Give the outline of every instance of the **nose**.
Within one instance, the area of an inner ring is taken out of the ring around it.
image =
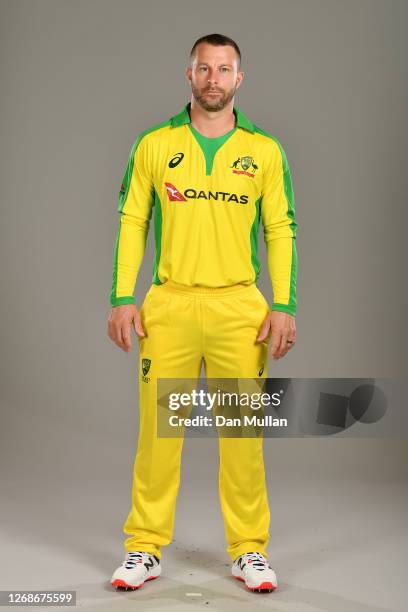
[[[208,82],[210,85],[214,85],[218,83],[217,82],[215,71],[211,70],[210,71],[208,75]]]

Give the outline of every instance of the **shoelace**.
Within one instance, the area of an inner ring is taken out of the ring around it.
[[[262,554],[257,552],[252,552],[254,553],[247,553],[242,556],[245,557],[245,561],[249,564],[250,564],[254,567],[259,570],[264,570],[268,568],[269,566],[265,558]]]
[[[125,560],[124,567],[127,569],[133,569],[136,565],[136,564],[144,562],[143,561],[143,553],[135,552],[128,552]]]

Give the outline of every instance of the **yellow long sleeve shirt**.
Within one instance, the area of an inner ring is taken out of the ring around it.
[[[120,191],[118,204],[119,222],[113,259],[113,274],[110,301],[112,306],[134,303],[134,292],[137,276],[144,254],[150,222],[153,214],[156,252],[153,267],[152,283],[161,284],[170,279],[178,283],[193,286],[222,287],[239,283],[250,284],[257,281],[260,271],[258,252],[258,231],[261,220],[267,251],[267,258],[274,299],[271,308],[295,315],[297,306],[296,291],[297,266],[295,202],[290,170],[284,150],[278,140],[253,124],[238,108],[234,107],[236,127],[221,138],[205,138],[191,126],[189,102],[179,114],[139,134],[131,150]]]

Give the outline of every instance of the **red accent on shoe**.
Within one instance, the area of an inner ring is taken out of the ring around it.
[[[248,589],[252,591],[259,590],[271,590],[273,591],[277,589],[277,585],[274,585],[270,582],[264,582],[262,583],[258,586],[254,587],[250,587],[246,585],[244,578],[237,576],[233,576],[237,579],[245,583],[245,585]]]
[[[112,586],[117,587],[124,587],[133,589],[137,589],[141,587],[146,582],[157,578],[160,576],[150,576],[152,577],[148,577],[145,581],[138,585],[131,585],[120,579],[117,579],[112,582],[111,581]]]

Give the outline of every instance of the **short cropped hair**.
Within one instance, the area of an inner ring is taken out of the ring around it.
[[[193,60],[197,46],[202,43],[205,43],[216,46],[231,46],[235,49],[238,59],[238,69],[241,65],[241,53],[239,48],[236,42],[232,39],[227,36],[220,34],[214,33],[212,34],[206,35],[199,38],[194,44],[191,50],[190,55],[190,63]]]

